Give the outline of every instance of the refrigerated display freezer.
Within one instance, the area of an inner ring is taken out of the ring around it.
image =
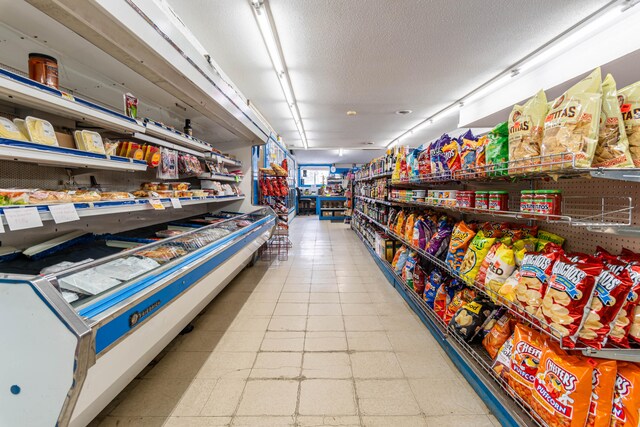
[[[260,246],[271,237],[275,223],[275,213],[269,208],[262,209],[177,235],[76,265],[56,273],[45,275],[23,274],[0,274],[0,320],[3,325],[1,337],[3,348],[0,355],[0,425],[59,426],[83,426],[89,423],[224,287],[251,259]],[[78,299],[68,304],[60,291],[76,293]]]

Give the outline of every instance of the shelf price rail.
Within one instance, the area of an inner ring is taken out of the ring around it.
[[[419,317],[443,349],[470,382],[470,384],[504,426],[548,427],[545,423],[531,415],[533,411],[527,403],[522,400],[508,384],[500,379],[491,367],[492,363],[491,359],[482,346],[468,344],[454,333],[450,333],[446,324],[406,283],[393,269],[389,263],[377,255],[366,239],[358,230],[353,230],[363,243],[387,278]]]
[[[610,348],[599,350],[587,346],[577,341],[575,348],[568,348],[562,341],[560,332],[547,323],[542,319],[530,314],[500,295],[478,283],[470,281],[464,278],[454,269],[442,260],[432,255],[417,247],[403,237],[399,235],[392,230],[369,217],[360,211],[356,211],[360,214],[366,217],[372,222],[380,227],[391,237],[399,241],[417,253],[424,259],[435,265],[448,275],[459,280],[478,291],[485,294],[494,301],[505,307],[506,309],[520,320],[530,325],[537,330],[557,342],[560,347],[566,350],[575,350],[580,351],[586,356],[624,360],[635,362],[640,362],[640,350],[616,348]]]

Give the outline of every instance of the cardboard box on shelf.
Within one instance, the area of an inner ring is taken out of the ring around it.
[[[57,132],[55,132],[59,147],[77,149],[74,139],[73,135],[67,133],[55,131]]]

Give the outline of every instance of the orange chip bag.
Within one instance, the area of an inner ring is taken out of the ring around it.
[[[592,390],[590,406],[587,421],[584,427],[609,427],[611,417],[614,388],[616,380],[617,364],[615,360],[599,359],[593,359],[596,364],[594,368],[592,378]]]
[[[618,362],[616,379],[614,393],[612,413],[610,427],[637,427],[640,422],[640,366],[630,362]]]
[[[513,348],[510,361],[509,384],[514,391],[526,402],[531,404],[532,400],[531,396],[534,382],[542,354],[544,345],[544,341],[540,335],[530,328],[522,324],[517,324],[514,331]]]
[[[482,341],[482,344],[493,360],[496,357],[501,348],[510,336],[511,336],[513,327],[515,320],[507,313],[500,317]]]
[[[584,357],[567,355],[561,351],[556,351],[551,347],[547,347],[543,353],[534,382],[532,407],[543,421],[550,427],[560,426],[567,427],[584,427],[590,404],[592,385],[593,361]]]

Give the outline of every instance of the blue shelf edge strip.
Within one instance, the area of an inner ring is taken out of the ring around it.
[[[502,426],[507,427],[518,427],[519,424],[508,411],[493,395],[482,380],[464,360],[459,356],[458,352],[442,334],[437,326],[411,298],[407,295],[403,285],[396,280],[395,275],[379,257],[369,245],[358,233],[354,231],[359,238],[370,253],[374,260],[389,282],[399,293],[426,327],[474,390],[488,407],[493,415],[498,419]]]

